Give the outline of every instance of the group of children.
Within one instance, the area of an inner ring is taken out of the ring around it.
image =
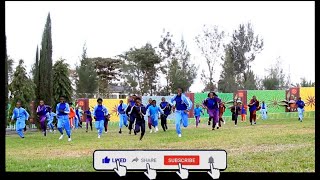
[[[121,135],[123,126],[128,127],[130,135],[132,130],[136,136],[141,130],[140,141],[144,137],[145,131],[145,125],[147,121],[150,132],[158,132],[158,119],[161,119],[161,126],[164,131],[168,130],[167,123],[167,118],[172,112],[175,113],[175,126],[178,137],[181,137],[181,123],[184,127],[188,127],[188,114],[193,105],[191,100],[184,94],[182,88],[177,88],[177,94],[171,98],[170,102],[167,102],[163,96],[158,106],[156,100],[149,99],[149,103],[146,107],[141,103],[141,98],[134,95],[131,96],[128,104],[125,104],[121,99],[117,109],[117,114],[119,117],[119,132]],[[91,113],[90,108],[83,112],[80,107],[76,107],[75,112],[71,106],[72,104],[66,103],[65,97],[61,96],[56,107],[56,113],[52,112],[52,107],[44,105],[44,101],[40,100],[39,106],[37,108],[37,114],[39,118],[42,131],[45,137],[47,127],[45,122],[48,121],[47,125],[50,129],[50,132],[55,132],[53,122],[54,117],[57,116],[57,128],[61,135],[59,140],[63,139],[65,130],[68,137],[68,141],[71,141],[71,128],[75,129],[82,126],[82,122],[81,120],[84,113],[86,121],[86,132],[88,132],[88,127],[90,126],[92,132],[92,115],[95,120],[95,127],[98,133],[98,137],[100,139],[104,128],[107,134],[108,121],[110,121],[110,115],[107,108],[102,104],[103,100],[100,98],[97,99],[97,104]],[[202,103],[202,107],[207,110],[209,116],[208,125],[212,124],[212,130],[219,129],[222,123],[226,124],[222,117],[226,109],[227,108],[215,92],[210,92],[207,97]],[[22,138],[24,138],[23,130],[25,127],[25,121],[29,119],[29,115],[27,111],[21,107],[21,103],[19,100],[13,112],[12,120],[16,120],[16,128],[18,135]],[[261,105],[254,95],[248,104],[250,115],[250,125],[256,124],[256,112],[260,110],[264,121],[267,117],[267,106],[263,100]],[[241,121],[246,122],[247,107],[239,101],[235,101],[233,105],[229,108],[232,113],[232,119],[237,127],[238,119],[238,115],[241,115]],[[201,114],[204,115],[204,112],[198,103],[194,109],[194,115],[197,127],[199,126]],[[299,112],[299,119],[302,123],[304,103],[300,97],[296,104],[297,104]]]

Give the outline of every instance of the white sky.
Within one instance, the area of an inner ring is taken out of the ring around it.
[[[241,23],[252,22],[255,33],[263,37],[264,41],[264,50],[257,56],[255,61],[252,65],[256,74],[262,78],[266,73],[264,69],[275,63],[277,57],[281,56],[284,73],[290,73],[292,83],[299,82],[301,77],[305,77],[309,80],[315,81],[315,2],[237,2],[168,2],[161,2],[157,1],[151,2],[53,2],[20,2],[14,1],[5,3],[6,19],[5,25],[7,40],[7,52],[17,63],[19,59],[24,59],[28,72],[35,60],[36,46],[41,46],[41,39],[48,12],[51,14],[53,47],[53,62],[62,57],[73,67],[79,60],[84,42],[86,41],[88,50],[87,51],[89,57],[113,57],[122,53],[132,47],[140,47],[150,41],[153,46],[157,46],[161,39],[160,37],[164,28],[175,36],[175,41],[179,44],[182,34],[192,55],[191,60],[200,66],[199,72],[206,67],[200,52],[193,38],[201,32],[203,24],[217,25],[223,30],[230,34]],[[204,86],[200,80],[200,73],[190,90],[195,93],[202,90]],[[219,80],[221,67],[217,65],[218,70],[215,75],[215,81]]]

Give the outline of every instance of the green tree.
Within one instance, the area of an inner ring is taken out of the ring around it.
[[[205,85],[207,90],[211,90],[211,91],[216,89],[216,83],[214,79],[215,72],[217,63],[221,57],[221,54],[223,46],[223,41],[225,36],[224,31],[219,31],[219,30],[218,26],[209,27],[205,25],[204,25],[202,33],[196,36],[195,39],[197,45],[200,50],[206,61],[206,64],[207,70],[203,69],[201,75],[201,79]]]
[[[59,102],[59,97],[62,95],[67,97],[68,101],[73,100],[71,99],[72,95],[72,90],[71,81],[69,78],[69,66],[66,62],[65,64],[65,59],[58,59],[60,60],[56,61],[53,67],[53,84],[54,90],[53,88],[54,97],[54,101],[55,103]]]
[[[254,34],[254,31],[252,26],[250,22],[246,24],[240,24],[238,29],[233,32],[231,43],[233,52],[235,67],[235,73],[240,75],[240,81],[241,79],[240,88],[243,89],[257,89],[255,79],[256,79],[253,73],[254,72],[250,70],[250,63],[254,61],[256,56],[263,50],[263,39],[259,37],[260,36]]]
[[[286,77],[281,66],[281,63],[279,57],[276,62],[273,66],[268,69],[267,68],[268,74],[262,81],[263,86],[265,90],[278,90],[285,89],[287,88],[286,81],[285,77]]]
[[[173,39],[173,35],[169,32],[166,32],[164,28],[163,30],[163,34],[161,36],[161,40],[158,46],[158,53],[161,59],[160,67],[160,71],[165,75],[166,83],[166,84],[167,85],[163,86],[164,90],[161,90],[166,92],[166,95],[169,95],[171,90],[170,84],[172,84],[172,82],[170,82],[170,75],[169,73],[170,69],[170,65],[175,57],[176,53],[175,46],[176,46],[174,41],[171,39]]]
[[[182,37],[180,46],[176,49],[176,58],[173,59],[170,64],[169,69],[170,85],[171,93],[174,93],[175,91],[178,87],[182,87],[185,91],[189,91],[190,86],[193,84],[195,77],[196,79],[198,67],[193,63],[191,63],[190,57],[191,55],[183,38],[184,37]]]
[[[51,23],[50,12],[47,17],[47,19],[44,30],[42,38],[40,54],[39,67],[39,82],[37,85],[38,92],[37,97],[38,101],[40,99],[44,100],[46,104],[51,105],[52,105],[53,95],[52,90],[53,92],[52,79],[52,46],[51,27]]]
[[[133,88],[131,90],[132,92],[136,91],[140,92],[142,96],[148,94],[152,95],[156,90],[156,86],[161,59],[156,53],[155,49],[148,42],[146,45],[138,49],[136,48],[131,48],[130,50],[119,56],[123,60],[123,64],[122,69],[125,80],[125,85]]]
[[[223,62],[222,67],[222,71],[220,75],[220,79],[218,82],[218,88],[219,92],[227,93],[231,93],[236,92],[239,87],[239,80],[238,82],[239,74],[238,76],[235,72],[235,64],[234,60],[233,51],[231,46],[230,44],[226,46],[225,51],[225,55],[226,56],[222,57]],[[206,91],[210,91],[209,87]]]
[[[7,68],[8,80],[8,84],[12,81],[13,73],[14,73],[13,68],[14,60],[9,56],[6,57],[7,61]]]
[[[309,81],[304,77],[303,79],[302,77],[299,85],[301,87],[315,87],[315,83],[311,81]]]
[[[38,46],[37,46],[36,50],[35,63],[32,65],[31,70],[31,74],[34,82],[38,87],[39,81],[39,55]]]
[[[121,74],[121,62],[123,62],[119,59],[97,57],[95,58],[89,58],[93,63],[94,61],[95,69],[96,74],[97,72],[98,78],[98,90],[99,94],[106,94],[106,97],[108,97],[110,93],[110,85],[116,85],[119,83]]]
[[[10,90],[13,97],[10,102],[11,106],[10,108],[9,115],[11,118],[13,110],[17,101],[20,100],[22,103],[22,105],[30,114],[32,110],[30,109],[29,104],[35,97],[35,93],[34,88],[35,90],[35,85],[32,80],[27,75],[26,69],[24,65],[24,61],[20,60],[18,65],[15,70],[11,84],[9,86],[9,90]]]
[[[84,44],[80,62],[80,66],[76,66],[77,79],[76,80],[76,93],[78,97],[89,98],[93,98],[94,93],[96,93],[98,85],[98,76],[95,70],[95,64],[92,59],[88,59],[87,54],[87,49],[86,44]]]

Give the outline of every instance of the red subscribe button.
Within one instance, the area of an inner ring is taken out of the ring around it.
[[[183,165],[199,165],[200,163],[200,157],[198,156],[164,156],[164,165],[178,165],[180,163]]]

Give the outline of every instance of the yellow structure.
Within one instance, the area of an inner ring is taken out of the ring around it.
[[[119,105],[120,100],[123,100],[124,103],[126,103],[126,99],[103,99],[103,105],[108,109],[109,113],[111,116],[110,121],[119,121],[119,116],[116,115],[117,110],[117,106]],[[89,106],[92,111],[94,110],[94,108],[97,104],[97,99],[89,99]],[[93,120],[94,122],[94,119]]]
[[[315,87],[300,87],[300,96],[303,101],[304,101],[306,106],[305,107],[305,111],[315,111]]]

